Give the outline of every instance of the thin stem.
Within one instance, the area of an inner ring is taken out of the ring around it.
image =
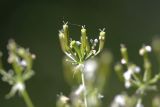
[[[84,91],[84,96],[83,94],[84,100],[85,107],[87,107],[87,98],[86,93],[87,95],[86,90],[85,81],[84,77],[84,73],[82,71],[81,76],[82,80],[82,84],[85,90]]]
[[[140,106],[141,107],[142,103],[142,98],[139,98],[136,106],[139,107]]]
[[[21,93],[22,96],[27,106],[28,107],[34,107],[34,106],[26,90],[23,90]]]

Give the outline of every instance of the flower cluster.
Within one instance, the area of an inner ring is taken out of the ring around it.
[[[66,80],[71,86],[73,89],[69,97],[63,96],[65,95],[60,95],[57,102],[57,107],[99,107],[101,104],[101,100],[103,97],[102,92],[103,94],[103,89],[105,85],[107,77],[109,76],[110,67],[112,60],[112,55],[107,51],[101,54],[99,58],[94,57],[99,54],[103,49],[105,41],[105,34],[104,30],[106,29],[100,30],[99,37],[99,39],[88,39],[87,32],[84,25],[83,27],[82,25],[81,32],[81,36],[80,41],[77,41],[69,38],[68,27],[67,23],[66,22],[63,26],[63,30],[59,31],[59,36],[61,47],[67,58],[65,58],[64,63],[64,72]],[[62,98],[67,98],[67,100],[62,100]],[[99,45],[96,44],[100,43],[99,44]]]
[[[3,67],[1,61],[0,68],[0,73],[2,76],[2,80],[9,83],[12,87],[10,93],[5,97],[8,98],[9,98],[15,95],[17,91],[20,95],[24,96],[22,95],[26,96],[26,92],[25,81],[29,79],[34,75],[34,71],[32,69],[33,60],[35,59],[35,55],[30,53],[29,49],[25,49],[22,47],[17,45],[14,40],[10,40],[8,45],[7,47],[9,56],[8,59],[8,63],[11,64],[12,68],[7,72]],[[28,107],[33,107],[33,105],[32,104],[28,104],[31,105]]]
[[[100,30],[99,39],[100,40],[96,39],[91,39],[89,43],[89,39],[87,35],[87,30],[86,32],[85,26],[82,26],[81,32],[81,36],[80,41],[73,40],[73,39],[69,37],[69,32],[67,23],[66,22],[63,26],[63,29],[59,31],[59,36],[61,47],[63,51],[67,56],[73,64],[80,64],[84,62],[86,60],[92,57],[97,55],[97,54],[101,52],[104,46],[105,38],[105,34],[104,30],[106,29]],[[96,49],[97,45],[98,42],[99,44],[98,49]]]
[[[153,91],[157,90],[157,86],[156,84],[160,79],[160,73],[156,74],[153,77],[152,69],[151,65],[152,65],[150,60],[149,57],[148,52],[149,54],[152,50],[152,48],[151,46],[147,45],[142,46],[142,47],[139,51],[140,56],[142,56],[144,64],[143,69],[142,69],[138,66],[130,61],[128,55],[127,48],[123,45],[121,45],[121,55],[122,53],[121,65],[119,62],[115,67],[115,69],[118,75],[124,82],[125,86],[127,89],[131,87],[136,87],[136,91],[134,95],[132,96],[136,96],[137,100],[138,99],[136,103],[138,105],[135,107],[143,107],[142,102],[142,98],[148,90],[149,91]],[[124,69],[123,65],[124,66],[126,67],[126,71],[124,73]],[[143,73],[143,76],[140,75]],[[144,70],[144,72],[141,71]],[[126,106],[121,106],[124,107]],[[154,45],[153,47],[154,48]],[[154,50],[156,49],[153,49]]]

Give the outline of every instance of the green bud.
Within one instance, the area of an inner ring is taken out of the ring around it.
[[[98,52],[101,52],[104,47],[105,39],[105,34],[107,34],[103,31],[100,32],[99,41],[99,47]]]
[[[66,52],[66,47],[64,41],[64,35],[60,30],[59,34],[59,38],[61,47],[63,52]]]
[[[123,66],[119,63],[117,63],[114,67],[114,69],[120,80],[123,81],[124,77],[123,79]]]
[[[84,57],[85,50],[86,52],[87,39],[86,29],[82,26],[81,33],[81,52]]]
[[[120,49],[122,56],[123,60],[122,58],[123,61],[124,59],[125,63],[128,63],[128,54],[127,49],[124,44],[121,44],[121,49]],[[123,62],[122,61],[122,63],[123,63]]]
[[[69,25],[65,24],[64,23],[63,28],[65,39],[66,44],[68,47],[69,43],[69,33],[68,26]]]
[[[25,54],[25,49],[23,48],[18,48],[17,52],[20,56],[24,56]]]
[[[144,82],[145,80],[145,82],[150,80],[151,78],[151,63],[147,57],[144,57],[144,67],[145,71],[143,79]]]
[[[68,41],[68,40],[62,31],[60,31],[59,34],[59,38],[61,47],[64,53],[68,51],[69,50],[69,46],[67,45]]]
[[[12,39],[10,40],[9,41],[9,42],[7,46],[8,50],[10,50],[15,51],[17,46],[16,45],[15,41]]]
[[[152,46],[154,51],[158,53],[160,53],[160,38],[156,37],[158,38],[154,38],[152,42]]]

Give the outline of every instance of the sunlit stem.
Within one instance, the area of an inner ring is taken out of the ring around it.
[[[33,103],[32,103],[31,99],[28,94],[26,90],[24,89],[25,90],[21,91],[21,94],[27,106],[28,107],[34,107]]]
[[[85,107],[89,107],[87,105],[87,96],[86,87],[85,83],[84,72],[81,72],[82,84],[84,88],[83,96],[84,102]]]

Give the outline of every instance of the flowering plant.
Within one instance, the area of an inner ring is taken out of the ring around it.
[[[67,23],[64,23],[62,30],[59,31],[59,37],[61,48],[65,55],[64,60],[63,58],[64,75],[66,82],[70,85],[71,89],[69,96],[65,96],[63,93],[59,93],[56,104],[56,107],[100,107],[104,106],[107,107],[103,103],[103,99],[105,90],[105,86],[107,85],[112,70],[113,62],[113,55],[107,50],[103,51],[105,43],[106,35],[105,29],[100,30],[98,39],[89,39],[88,33],[85,26],[82,26],[81,30],[81,36],[79,41],[70,38],[69,33],[69,27]],[[159,92],[158,81],[159,83],[160,77],[160,38],[153,39],[152,45],[143,45],[139,51],[139,55],[143,57],[143,68],[134,63],[130,60],[126,46],[123,44],[121,44],[120,52],[122,57],[119,63],[115,64],[114,69],[117,75],[124,85],[125,91],[121,92],[115,96],[112,102],[107,106],[111,107],[146,107],[144,97],[148,96],[148,92]],[[2,58],[2,53],[0,53],[0,72],[3,81],[8,83],[12,86],[10,93],[5,98],[11,98],[17,93],[23,98],[25,102],[27,107],[34,107],[34,106],[26,90],[25,82],[33,76],[34,72],[32,68],[33,62],[35,58],[34,54],[30,53],[29,49],[26,49],[16,44],[15,40],[10,40],[7,47],[9,55],[8,62],[11,66],[11,70],[6,70],[3,65],[1,60]],[[153,96],[151,103],[148,107],[160,107],[160,97],[157,93],[157,95]],[[150,58],[150,54],[153,52],[156,57],[158,68],[153,69],[152,65],[152,61]],[[133,90],[130,92],[131,88]]]

